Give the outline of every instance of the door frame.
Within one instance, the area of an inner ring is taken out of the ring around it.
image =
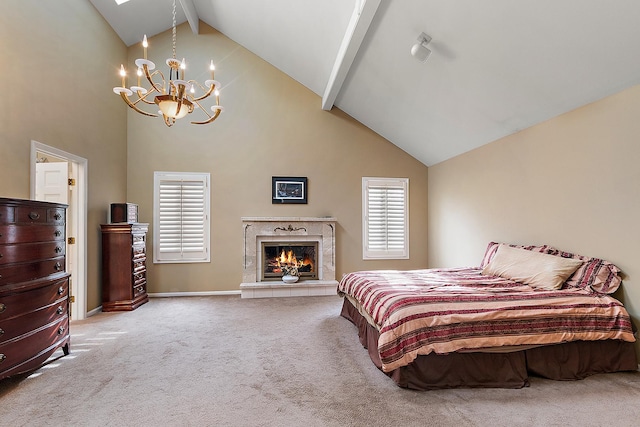
[[[87,310],[86,296],[87,292],[87,243],[88,191],[88,160],[73,154],[45,144],[32,140],[30,157],[30,193],[31,199],[35,199],[36,189],[36,165],[38,152],[51,155],[63,159],[70,163],[72,176],[76,179],[76,190],[71,192],[69,204],[73,212],[77,233],[76,238],[76,251],[71,251],[75,257],[71,264],[76,266],[71,278],[73,285],[75,301],[71,303],[71,316],[73,320],[81,320],[86,318]]]

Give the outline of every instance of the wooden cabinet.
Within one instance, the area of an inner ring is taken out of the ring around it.
[[[131,311],[148,301],[146,275],[146,236],[148,229],[148,224],[142,223],[114,223],[101,225],[102,239],[102,311]]]
[[[66,246],[65,235],[66,205],[45,202],[0,198],[0,379],[36,369],[60,347],[68,355],[70,342],[69,325],[69,275],[65,268],[65,256]]]

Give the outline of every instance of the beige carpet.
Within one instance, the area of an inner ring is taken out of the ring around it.
[[[134,312],[122,313],[102,313],[86,320],[72,323],[72,354],[55,360],[32,375],[0,381],[0,425],[5,426],[306,426],[634,426],[640,423],[640,373],[629,373],[596,375],[581,381],[561,382],[532,378],[530,387],[517,390],[495,389],[464,389],[418,392],[401,389],[374,367],[358,340],[354,325],[339,316],[341,301],[338,297],[320,297],[243,300],[238,297],[190,297],[186,298],[154,299]]]

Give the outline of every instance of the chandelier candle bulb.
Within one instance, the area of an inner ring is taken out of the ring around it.
[[[148,43],[146,33],[143,38],[142,44],[143,46],[143,58],[146,59],[147,59],[147,51]]]
[[[214,80],[214,75],[215,67],[213,61],[214,60],[211,60],[210,65],[211,76],[211,80]]]
[[[126,72],[123,64],[121,64],[120,72],[119,73],[122,79],[122,87],[125,88],[126,88],[126,79],[125,81],[126,76]]]

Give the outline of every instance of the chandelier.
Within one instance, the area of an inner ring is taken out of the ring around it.
[[[148,45],[146,34],[142,42],[144,58],[136,59],[135,64],[137,68],[137,85],[126,88],[126,81],[127,72],[122,64],[120,68],[120,75],[122,79],[122,86],[113,88],[114,93],[119,94],[126,104],[137,112],[146,116],[157,117],[161,114],[166,125],[170,127],[179,119],[193,112],[197,108],[207,116],[203,121],[191,121],[192,124],[208,124],[217,119],[223,109],[219,104],[219,91],[220,83],[214,79],[214,65],[212,60],[210,66],[211,79],[205,81],[205,86],[194,80],[185,80],[185,71],[186,65],[184,57],[182,61],[176,60],[176,0],[173,2],[172,51],[172,58],[167,59],[166,63],[169,68],[169,79],[166,81],[164,74],[159,70],[155,70],[155,64],[146,58]],[[199,103],[213,94],[215,95],[216,105],[211,107],[212,115]],[[156,105],[160,108],[157,114],[151,113],[140,108],[143,104]],[[141,87],[141,79],[144,75],[150,88]]]

